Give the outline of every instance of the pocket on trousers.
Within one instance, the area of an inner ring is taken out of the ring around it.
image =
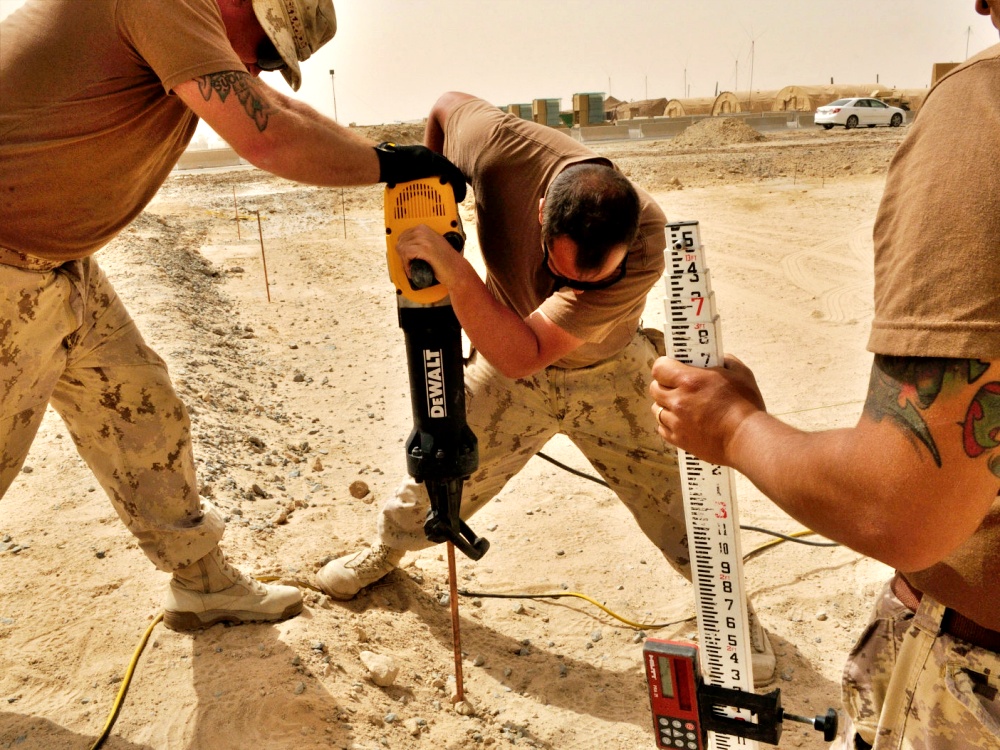
[[[641,331],[644,336],[652,343],[656,351],[657,355],[661,357],[666,355],[665,338],[662,331],[654,328],[642,328]]]
[[[893,670],[899,651],[899,637],[904,626],[891,612],[880,611],[868,624],[851,650],[844,669],[842,684],[844,707],[853,723],[856,734],[869,746],[874,743]],[[902,619],[908,620],[913,616],[907,611]],[[857,743],[855,747],[864,747]]]
[[[949,694],[964,707],[968,715],[962,722],[966,729],[971,729],[973,723],[982,729],[983,737],[990,738],[1000,737],[1000,696],[998,692],[996,675],[991,683],[986,675],[968,668],[967,662],[948,661],[945,684]]]

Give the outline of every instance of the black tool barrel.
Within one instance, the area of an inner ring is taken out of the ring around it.
[[[404,332],[408,363],[414,428],[407,441],[407,471],[417,482],[468,477],[478,466],[478,442],[466,421],[464,376],[460,325],[451,306],[447,304],[432,306],[399,307],[399,324]]]

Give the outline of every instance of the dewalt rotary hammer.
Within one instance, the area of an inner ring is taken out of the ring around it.
[[[452,187],[435,177],[386,186],[384,205],[389,275],[396,289],[398,318],[405,338],[414,426],[406,442],[407,470],[415,481],[424,483],[432,504],[423,528],[427,538],[434,543],[450,542],[474,561],[484,557],[490,542],[476,535],[459,515],[464,481],[478,468],[478,441],[466,421],[461,329],[445,287],[437,281],[429,264],[418,259],[411,263],[409,278],[395,247],[400,233],[413,226],[424,224],[440,233],[458,253],[464,249],[465,239]]]

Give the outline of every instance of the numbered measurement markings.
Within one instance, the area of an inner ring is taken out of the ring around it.
[[[708,684],[753,692],[751,653],[737,509],[733,473],[729,468],[708,463],[678,449],[685,514],[691,553],[702,672]],[[722,365],[721,327],[697,221],[667,224],[670,245],[666,254],[665,337],[669,356],[684,363],[701,367],[713,367]],[[757,748],[757,742],[709,732],[709,746],[713,748]],[[743,711],[730,714],[751,721],[750,713]]]

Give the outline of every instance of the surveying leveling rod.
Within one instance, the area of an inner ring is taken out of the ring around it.
[[[814,720],[785,713],[780,705],[780,689],[763,696],[753,694],[752,661],[740,539],[740,529],[733,474],[728,467],[709,464],[681,450],[677,450],[691,559],[699,638],[702,649],[686,644],[648,639],[644,653],[658,747],[723,750],[735,745],[754,750],[757,740],[777,745],[782,718],[810,723],[833,739],[838,719],[834,710]],[[669,245],[666,255],[665,337],[668,354],[678,361],[694,366],[711,367],[724,365],[720,325],[697,221],[668,224]]]

